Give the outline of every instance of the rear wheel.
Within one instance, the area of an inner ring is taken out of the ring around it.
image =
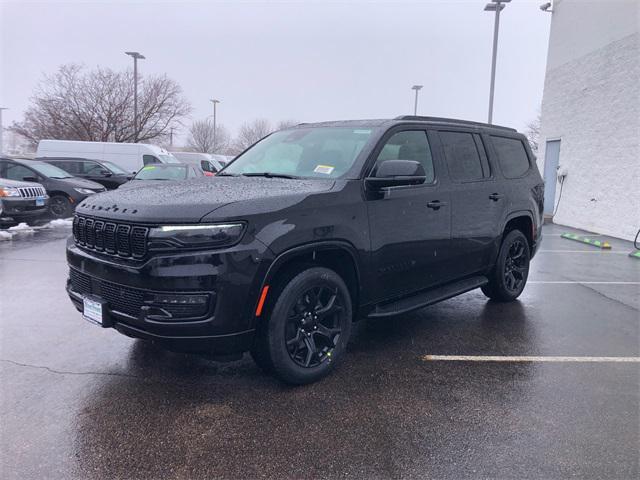
[[[259,318],[257,322],[265,322],[259,326],[257,342],[251,353],[256,363],[286,383],[295,384],[307,384],[318,380],[327,375],[344,356],[351,329],[352,315],[352,306],[350,294],[344,282],[338,274],[331,270],[321,267],[313,267],[299,273],[274,292],[275,302],[267,318]]]
[[[483,293],[488,297],[494,300],[506,302],[514,300],[521,294],[526,284],[529,271],[530,255],[529,244],[524,234],[519,230],[512,230],[507,234],[503,240],[494,269],[489,276],[489,283],[482,287]]]

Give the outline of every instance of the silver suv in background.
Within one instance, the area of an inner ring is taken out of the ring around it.
[[[0,178],[0,225],[11,223],[18,223],[34,219],[42,216],[47,213],[49,205],[49,198],[44,187],[40,183],[9,180],[10,179]]]

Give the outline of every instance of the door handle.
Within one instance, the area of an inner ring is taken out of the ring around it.
[[[433,210],[437,210],[441,207],[445,206],[448,204],[446,202],[442,202],[438,200],[434,200],[427,203],[427,207],[433,209]]]
[[[502,194],[497,193],[493,193],[489,195],[489,199],[494,200],[492,201],[497,201],[503,198],[505,196]]]

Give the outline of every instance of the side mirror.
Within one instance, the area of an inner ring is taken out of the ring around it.
[[[21,180],[28,182],[38,182],[38,179],[36,177],[32,176],[26,176]]]
[[[113,175],[112,174],[110,171],[106,170],[102,170],[101,169],[100,174],[105,177],[109,177]]]
[[[426,174],[422,165],[418,161],[404,160],[388,160],[382,162],[377,168],[374,176],[366,178],[366,183],[374,189],[379,189],[388,187],[414,185],[423,184],[426,180]]]

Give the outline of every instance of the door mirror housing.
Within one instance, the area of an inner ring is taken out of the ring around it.
[[[105,169],[104,169],[100,171],[100,174],[105,177],[109,177],[112,176],[112,173],[109,171]]]
[[[26,176],[21,180],[28,182],[38,182],[38,179],[34,176]]]
[[[380,165],[376,168],[374,176],[366,178],[366,183],[374,189],[378,189],[396,186],[418,185],[423,184],[426,180],[426,174],[422,164],[416,161],[408,160],[388,160],[380,163]]]

